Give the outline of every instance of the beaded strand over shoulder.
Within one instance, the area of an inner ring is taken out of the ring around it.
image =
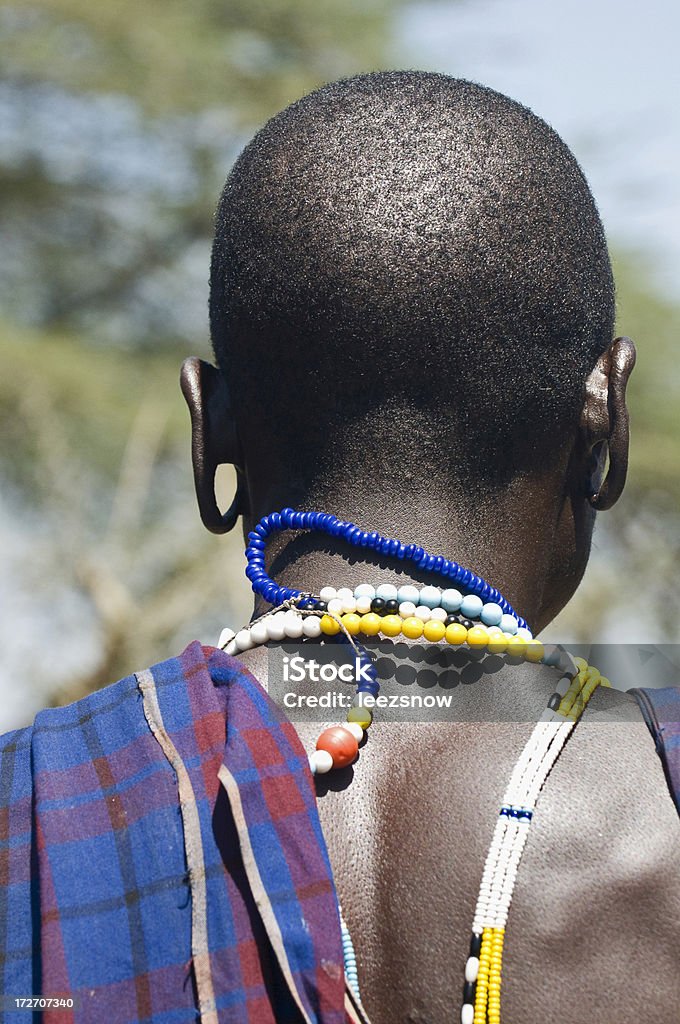
[[[301,638],[339,637],[350,645],[355,655],[356,695],[344,723],[323,730],[309,759],[314,775],[346,767],[358,757],[360,743],[372,721],[372,708],[380,687],[370,653],[357,642],[356,636],[417,639],[509,655],[552,666],[559,672],[559,680],[512,773],[501,807],[484,868],[473,922],[469,956],[465,966],[460,1024],[500,1024],[500,993],[504,934],[517,872],[539,794],[570,733],[597,687],[611,684],[581,659],[574,659],[560,646],[543,647],[501,593],[475,574],[442,556],[433,556],[417,545],[402,543],[324,513],[284,510],[265,516],[248,536],[246,573],[254,590],[273,607],[240,631],[223,630],[218,645],[233,655],[264,643]],[[278,586],[266,573],[264,555],[269,535],[278,529],[317,530],[385,555],[413,562],[420,570],[442,576],[468,592],[464,594],[456,588],[360,583],[354,589],[325,586],[316,594]],[[359,1000],[357,963],[347,925],[341,918],[346,975]]]

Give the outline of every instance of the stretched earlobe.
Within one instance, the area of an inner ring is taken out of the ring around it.
[[[597,447],[597,454],[593,456],[598,463],[603,462],[608,449],[609,465],[604,481],[596,491],[587,495],[590,505],[597,511],[609,510],[618,500],[626,483],[629,452],[629,418],[626,403],[626,390],[628,379],[635,365],[636,351],[632,340],[626,336],[615,339],[603,358],[603,364],[600,372],[606,376],[606,409],[599,410],[607,425],[607,434]],[[605,398],[601,392],[593,400]]]
[[[182,364],[180,378],[181,389],[190,411],[192,435],[192,458],[194,481],[200,516],[205,528],[216,534],[223,534],[233,530],[239,516],[247,512],[247,491],[241,450],[226,383],[219,370],[197,357],[190,357]],[[219,464],[232,464],[236,470],[237,486],[233,502],[225,513],[220,512],[215,495],[215,474]]]
[[[247,494],[242,472],[236,465],[237,485],[233,501],[225,513],[220,513],[213,491],[213,511],[208,517],[203,510],[201,514],[202,522],[212,533],[221,534],[230,532],[236,524],[240,515],[244,515],[247,510],[246,498]]]

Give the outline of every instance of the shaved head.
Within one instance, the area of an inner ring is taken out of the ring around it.
[[[615,309],[612,273],[601,222],[585,178],[571,152],[548,125],[523,106],[488,88],[432,72],[379,72],[332,83],[299,100],[271,119],[243,151],[226,182],[217,213],[211,277],[211,335],[217,362],[227,378],[238,421],[246,436],[258,426],[285,459],[293,448],[297,473],[319,473],[329,460],[351,461],[399,437],[399,454],[463,481],[472,489],[492,490],[553,460],[576,428],[586,377],[612,339]]]

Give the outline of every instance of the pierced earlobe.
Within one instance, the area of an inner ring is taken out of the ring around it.
[[[603,493],[602,487],[595,493],[588,494],[588,501],[592,508],[597,511],[604,511],[610,508],[611,504],[607,501],[608,495],[608,490]]]
[[[228,389],[223,377],[215,367],[195,357],[191,357],[183,363],[180,377],[181,387],[190,411],[192,432],[192,458],[194,481],[200,516],[205,528],[216,534],[224,534],[233,530],[240,515],[248,513],[248,498],[245,474],[241,467],[242,457],[235,423],[231,415]],[[232,464],[236,472],[237,484],[235,497],[225,513],[220,512],[215,494],[215,477],[220,464]]]
[[[592,508],[597,511],[607,511],[618,501],[624,488],[627,474],[628,457],[626,452],[625,456],[618,456],[610,447],[609,462],[609,468],[602,484],[596,492],[588,494],[588,500]]]
[[[231,532],[235,526],[240,515],[247,514],[247,494],[243,472],[238,467],[234,467],[236,472],[237,482],[235,494],[231,504],[225,513],[221,513],[215,498],[214,503],[214,513],[209,515],[207,520],[202,506],[200,510],[202,522],[212,533],[221,534]]]
[[[609,466],[603,482],[595,492],[590,491],[587,496],[591,507],[599,512],[610,509],[620,497],[626,481],[629,451],[629,419],[625,399],[627,382],[635,363],[636,354],[633,342],[628,337],[620,337],[614,340],[611,350],[607,392],[607,412],[609,420],[609,436],[593,454],[598,466],[603,462],[607,450],[609,458]]]
[[[590,504],[595,508],[597,507],[595,503],[597,500],[603,485],[604,472],[607,460],[607,444],[605,440],[594,446],[588,460],[587,473],[587,477],[585,487],[585,494]]]
[[[208,480],[205,463],[198,472],[195,467],[194,476],[201,520],[204,526],[211,532],[219,535],[227,533],[234,529],[240,515],[245,515],[247,511],[247,494],[243,472],[238,467],[234,467],[236,472],[237,480],[235,495],[229,507],[223,514],[220,510],[214,493],[215,467]]]

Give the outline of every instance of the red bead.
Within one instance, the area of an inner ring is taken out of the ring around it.
[[[351,764],[355,759],[358,753],[358,741],[347,729],[341,726],[334,726],[324,730],[317,739],[316,750],[324,750],[331,754],[334,768],[342,768]]]

